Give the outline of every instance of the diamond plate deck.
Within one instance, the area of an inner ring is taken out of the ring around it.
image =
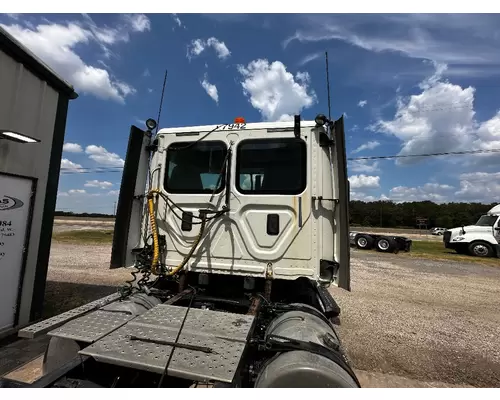
[[[39,336],[79,316],[108,304],[120,298],[120,293],[114,293],[105,297],[86,304],[63,313],[31,325],[19,330],[18,335],[19,337],[31,339]]]
[[[254,320],[254,316],[225,313],[210,310],[190,309],[178,343],[207,347],[212,349],[212,353],[176,347],[167,372],[168,375],[186,379],[201,380],[211,379],[224,382],[231,382],[246,345],[246,340]],[[131,335],[147,339],[169,341],[174,342],[187,309],[183,307],[163,305],[159,305],[150,310],[113,332],[80,351],[80,354],[91,356],[99,361],[158,373],[162,374],[173,347],[165,344],[159,344],[130,339]]]
[[[134,316],[126,313],[97,310],[71,321],[52,331],[48,332],[48,335],[62,338],[71,339],[88,343],[92,343],[110,333],[134,318]]]
[[[245,342],[254,317],[250,315],[243,315],[192,308],[189,313],[183,328],[183,332],[189,332],[207,334],[223,338],[227,337],[233,340],[239,340]],[[166,305],[161,304],[149,310],[134,320],[134,324],[142,324],[146,326],[153,326],[174,328],[179,329],[186,311],[185,307]]]

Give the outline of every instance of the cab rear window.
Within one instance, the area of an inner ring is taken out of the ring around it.
[[[167,170],[165,175],[164,184],[165,190],[170,193],[190,194],[203,193],[217,193],[223,190],[225,183],[225,174],[221,174],[227,153],[227,147],[225,143],[221,141],[201,141],[199,142],[178,142],[169,146],[167,150],[166,160]]]
[[[255,139],[242,141],[237,147],[236,170],[236,186],[239,192],[245,194],[284,194],[293,195],[300,194],[306,187],[307,168],[306,155],[306,144],[303,140],[294,138],[279,139]]]

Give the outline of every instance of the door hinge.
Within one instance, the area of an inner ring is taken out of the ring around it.
[[[331,201],[337,204],[339,203],[339,199],[330,199],[324,198],[321,196],[312,196],[312,200],[313,202],[317,200],[320,202],[323,201]]]

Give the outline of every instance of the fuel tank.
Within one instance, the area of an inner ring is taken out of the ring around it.
[[[339,337],[332,326],[324,320],[310,312],[293,310],[286,312],[272,320],[267,329],[265,335],[266,339],[275,338],[279,340],[293,340],[316,344],[315,348],[322,351],[311,351],[307,349],[295,349],[279,352],[265,364],[259,373],[254,387],[261,388],[271,387],[278,388],[359,388],[360,386],[352,371],[344,361],[341,353]]]

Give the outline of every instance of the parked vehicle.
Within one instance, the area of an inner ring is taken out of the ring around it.
[[[447,229],[448,228],[436,227],[435,227],[430,230],[430,232],[433,236],[434,235],[442,236]]]
[[[369,250],[375,248],[378,252],[397,253],[401,250],[407,252],[411,251],[412,240],[402,236],[384,235],[359,232],[350,232],[350,243],[351,245],[363,250]]]
[[[443,241],[445,248],[453,249],[460,254],[467,254],[479,257],[491,257],[495,256],[500,258],[500,204],[487,211],[488,213],[480,217],[476,224],[472,225],[459,227],[447,230],[443,236]]]

